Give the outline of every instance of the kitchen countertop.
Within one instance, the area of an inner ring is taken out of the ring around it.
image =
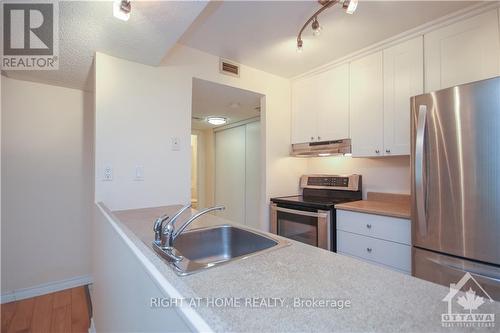
[[[357,212],[373,214],[407,219],[411,219],[410,199],[409,195],[385,193],[369,192],[367,196],[367,200],[354,201],[335,205],[336,209],[353,211]]]
[[[449,292],[448,288],[341,255],[290,240],[291,245],[184,277],[178,276],[148,245],[153,238],[152,222],[157,216],[175,211],[177,206],[162,207],[108,212],[109,217],[144,256],[184,298],[281,298],[286,306],[265,307],[235,306],[231,307],[201,306],[194,309],[204,319],[211,329],[217,332],[227,331],[236,332],[266,332],[270,331],[293,332],[331,332],[335,331],[380,332],[398,332],[403,331],[420,332],[451,331],[441,326],[441,314],[446,312],[448,305],[441,300]],[[293,307],[293,298],[350,300],[352,306],[341,309],[301,307]],[[233,223],[213,215],[206,215],[194,223],[192,227],[199,227]],[[500,317],[500,306],[497,302],[481,306],[481,313],[495,312]]]

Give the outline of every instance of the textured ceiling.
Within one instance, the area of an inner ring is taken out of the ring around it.
[[[303,33],[304,49],[302,53],[296,52],[295,42],[298,31],[306,21],[320,6],[316,1],[232,1],[228,2],[211,2],[181,38],[179,43],[219,56],[234,60],[243,64],[285,77],[295,76],[380,41],[478,2],[462,1],[360,1],[355,15],[348,15],[337,5],[328,9],[319,16],[319,21],[323,28],[320,36],[313,38],[310,27]]]
[[[62,1],[59,5],[59,28],[60,32],[59,46],[60,52],[59,56],[60,62],[59,70],[51,71],[7,71],[7,76],[20,79],[46,83],[73,88],[91,90],[93,78],[90,74],[95,52],[99,51],[117,57],[149,65],[158,65],[167,52],[171,48],[208,3],[204,1],[142,1],[134,0],[132,4],[132,11],[130,19],[126,22],[114,18],[112,14],[113,1]]]
[[[257,93],[227,86],[199,79],[193,79],[192,110],[193,119],[192,120],[192,129],[207,129],[217,127],[206,122],[205,119],[208,116],[222,116],[228,118],[228,124],[234,123],[240,121],[259,116],[261,111],[255,108],[260,107],[260,98],[263,96]],[[202,118],[200,121],[194,118]]]

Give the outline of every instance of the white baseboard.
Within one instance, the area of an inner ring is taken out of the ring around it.
[[[88,330],[88,333],[96,333],[96,330],[94,320],[92,317],[90,321],[90,326]]]
[[[92,279],[90,275],[83,275],[85,276],[80,276],[63,280],[52,282],[47,283],[32,287],[20,289],[9,292],[2,294],[0,302],[1,304],[20,300],[38,296],[47,294],[63,290],[80,286],[90,284],[92,283]]]

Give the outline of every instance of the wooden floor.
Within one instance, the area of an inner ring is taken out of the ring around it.
[[[1,333],[20,332],[40,332],[55,333],[59,332],[70,333],[87,333],[90,325],[89,318],[89,306],[86,287],[77,287],[45,295],[23,300],[7,303],[1,305]]]

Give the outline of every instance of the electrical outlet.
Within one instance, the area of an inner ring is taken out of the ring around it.
[[[173,152],[174,151],[179,151],[180,149],[180,139],[177,137],[172,137],[171,144]]]
[[[106,166],[104,167],[103,176],[103,181],[112,181],[113,179],[113,170],[111,166]]]

